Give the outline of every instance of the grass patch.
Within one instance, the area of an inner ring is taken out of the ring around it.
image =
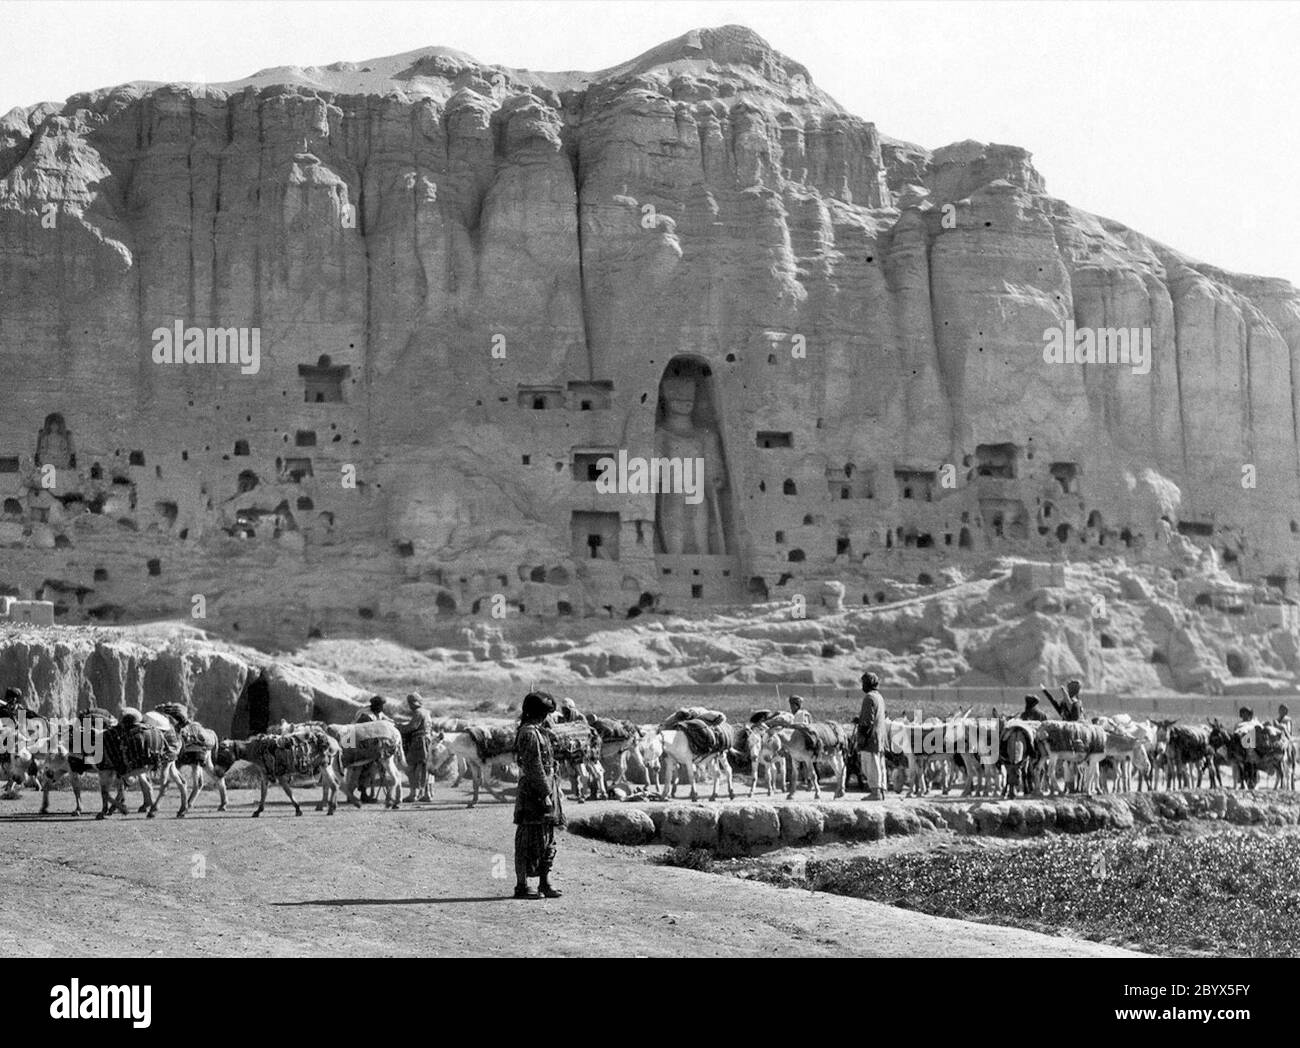
[[[712,871],[714,864],[714,855],[709,849],[678,846],[671,851],[665,854],[657,860],[658,864],[668,866],[693,870],[706,873]]]
[[[1262,831],[1226,831],[1194,837],[1115,833],[1056,838],[1005,849],[959,849],[844,860],[809,860],[800,887],[868,899],[931,914],[1045,930],[1167,955],[1296,956],[1300,951],[1300,835]],[[791,885],[790,874],[772,869],[754,875],[773,883]]]

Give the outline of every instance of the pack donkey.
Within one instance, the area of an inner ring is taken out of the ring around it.
[[[176,730],[180,738],[181,748],[176,762],[178,771],[190,770],[192,783],[188,797],[188,804],[192,806],[208,779],[215,783],[219,797],[218,811],[226,811],[228,799],[224,775],[218,773],[215,764],[215,755],[220,741],[216,732],[204,726],[190,716],[185,706],[176,702],[166,702],[158,705],[146,715],[147,719],[162,716],[167,721],[163,726],[169,725]]]
[[[120,805],[110,802],[109,787],[115,784],[122,786],[130,776],[138,776],[143,793],[147,818],[153,818],[169,783],[176,782],[181,801],[177,817],[184,817],[189,807],[184,783],[176,766],[176,759],[180,751],[180,740],[176,731],[169,727],[165,729],[147,720],[139,710],[125,707],[118,722],[102,732],[102,757],[97,767],[103,808],[96,818],[102,820]],[[151,775],[160,775],[160,784],[157,796],[153,796]]]
[[[844,797],[849,742],[840,725],[830,722],[815,722],[811,724],[793,724],[783,727],[772,727],[763,732],[759,763],[767,767],[768,791],[771,796],[773,769],[783,756],[791,762],[787,777],[788,788],[787,799],[795,797],[800,778],[801,769],[805,769],[815,798],[820,799],[821,793],[818,769],[818,762],[825,762],[831,765],[835,781],[835,798]]]
[[[732,770],[727,754],[738,744],[736,727],[723,721],[712,725],[696,717],[678,722],[675,728],[661,729],[659,733],[663,743],[663,764],[669,787],[669,797],[676,797],[676,770],[679,765],[685,770],[692,802],[699,798],[695,783],[696,770],[712,770],[713,787],[710,799],[717,800],[719,778],[725,778],[729,798],[735,798]]]
[[[385,719],[367,722],[326,726],[325,730],[340,746],[336,762],[345,775],[344,786],[347,803],[360,808],[362,803],[354,796],[356,786],[363,772],[372,766],[378,768],[385,792],[385,808],[400,808],[402,789],[398,769],[407,770],[401,733],[395,724]]]
[[[77,714],[78,736],[71,748],[61,740],[54,740],[40,765],[40,779],[42,790],[42,802],[39,814],[49,814],[50,793],[60,780],[68,778],[74,797],[74,817],[83,814],[81,799],[81,775],[98,772],[98,763],[102,755],[102,737],[105,730],[118,722],[107,709],[92,707]],[[128,815],[124,799],[124,789],[119,787],[112,809]],[[147,805],[142,805],[140,811],[147,811]]]
[[[259,777],[260,798],[252,817],[259,817],[264,810],[270,781],[275,780],[294,806],[295,817],[304,814],[293,792],[293,785],[320,782],[323,789],[323,801],[330,815],[335,813],[338,782],[336,771],[340,750],[339,742],[320,724],[309,723],[295,726],[288,732],[260,734],[244,740],[225,740],[218,745],[214,762],[215,773],[222,779],[237,762],[247,762]]]
[[[464,731],[446,733],[441,740],[455,759],[463,763],[471,778],[474,793],[467,807],[472,807],[477,804],[481,788],[485,783],[488,789],[502,801],[506,799],[504,793],[492,785],[490,773],[494,766],[514,763],[515,753],[515,728],[510,726],[491,727],[471,726]],[[460,778],[459,774],[452,787],[459,784]]]

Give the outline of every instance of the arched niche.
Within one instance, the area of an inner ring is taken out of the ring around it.
[[[58,469],[75,469],[75,448],[72,435],[62,413],[50,413],[45,419],[42,427],[38,434],[35,461],[38,466],[50,465]]]
[[[679,464],[681,472],[661,470],[661,477],[692,477],[699,496],[682,491],[679,484],[676,490],[658,492],[655,505],[655,550],[660,556],[695,555],[723,556],[736,554],[731,500],[732,484],[722,438],[722,416],[710,366],[700,358],[680,354],[669,361],[661,377],[656,408],[654,439],[654,457]],[[703,459],[703,478],[686,473],[686,460],[696,463]]]

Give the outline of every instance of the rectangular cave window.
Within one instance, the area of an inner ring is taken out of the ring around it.
[[[571,538],[572,556],[577,560],[601,560],[618,561],[619,555],[620,515],[615,512],[573,511],[571,518]]]
[[[981,444],[976,447],[976,474],[980,477],[1004,479],[1014,479],[1016,475],[1016,463],[1019,450],[1016,445],[1009,443],[1001,444]]]
[[[1178,532],[1183,536],[1209,538],[1213,535],[1214,526],[1210,523],[1190,521],[1180,521],[1177,526]]]
[[[143,452],[139,450],[133,450],[129,452],[129,457],[128,461],[130,466],[145,466],[145,457]]]
[[[521,409],[540,411],[560,409],[564,407],[564,392],[560,386],[520,386],[518,392],[517,404]]]
[[[703,599],[703,586],[700,584],[693,584],[691,587],[691,597],[694,599]]]
[[[870,470],[856,470],[849,465],[842,469],[829,468],[825,471],[829,495],[832,500],[869,499],[874,498],[875,474]]]
[[[593,381],[591,382],[570,382],[567,387],[570,404],[581,411],[609,410],[613,387],[613,381]]]
[[[1053,462],[1049,468],[1050,474],[1060,486],[1063,493],[1077,493],[1078,468],[1077,464],[1072,462]]]
[[[308,458],[289,458],[285,460],[281,475],[295,483],[299,483],[306,478],[313,477],[312,461]]]
[[[315,447],[317,443],[317,439],[315,431],[298,430],[295,435],[295,446],[300,447]]]
[[[344,401],[343,382],[350,377],[351,367],[347,365],[334,366],[329,355],[321,355],[316,365],[298,364],[298,372],[304,383],[304,401],[308,403],[339,403]]]
[[[931,471],[915,470],[895,470],[895,477],[901,499],[930,502],[933,498],[933,489],[937,474]]]
[[[601,475],[602,471],[598,464],[602,458],[611,457],[616,457],[616,452],[609,450],[595,450],[591,451],[573,451],[571,464],[572,480],[580,482],[595,482]]]
[[[793,448],[793,437],[791,432],[785,431],[757,431],[756,436],[756,446],[763,449]]]
[[[980,512],[985,528],[997,538],[1024,539],[1028,537],[1028,514],[1023,503],[1018,500],[1004,499],[980,499],[979,504]]]
[[[15,473],[19,472],[20,466],[18,457],[0,457],[0,473]]]

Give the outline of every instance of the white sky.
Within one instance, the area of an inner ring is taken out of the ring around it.
[[[594,70],[619,63],[692,28],[744,23],[809,69],[816,83],[884,133],[932,148],[968,137],[1028,147],[1051,192],[1224,268],[1300,280],[1300,239],[1287,189],[1300,169],[1300,4],[1290,0],[1207,2],[865,2],[607,0],[461,3],[426,0],[137,2],[0,0],[0,110],[132,80],[226,81],[276,65],[309,65],[377,57],[437,44],[458,48],[485,62],[544,70]]]

